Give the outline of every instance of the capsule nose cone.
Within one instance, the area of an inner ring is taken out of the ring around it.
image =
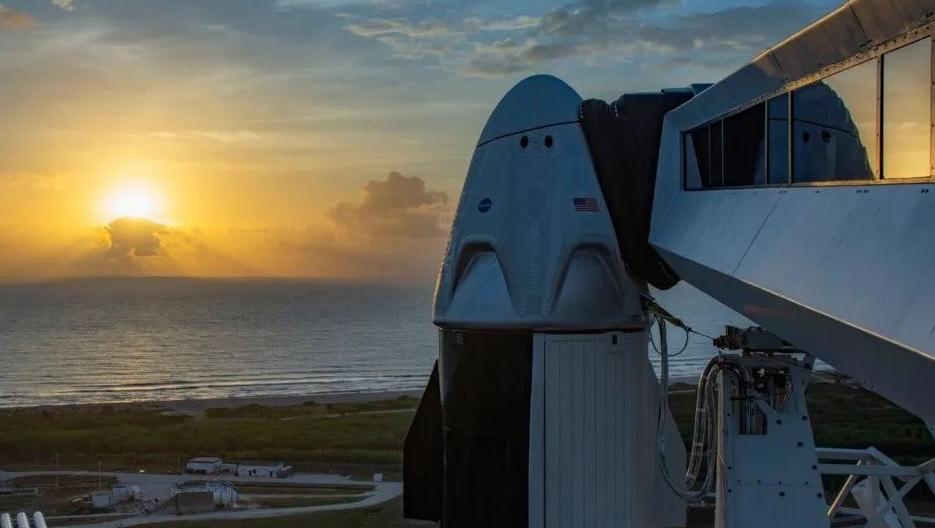
[[[638,286],[630,282],[621,264],[619,249],[578,116],[581,97],[565,83],[551,76],[533,76],[519,83],[504,96],[490,117],[473,156],[452,229],[452,233],[436,289],[434,322],[443,328],[476,329],[595,330],[643,327],[637,296]]]
[[[576,91],[563,81],[550,75],[536,75],[524,79],[512,88],[501,100],[489,118],[479,139],[478,146],[494,139],[518,132],[556,124],[574,122],[578,120],[578,109],[582,99]]]

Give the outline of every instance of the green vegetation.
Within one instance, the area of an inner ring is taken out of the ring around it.
[[[249,502],[258,506],[268,508],[282,508],[299,507],[316,506],[345,503],[354,502],[362,500],[362,497],[345,497],[323,496],[308,496],[304,497],[292,496],[285,496],[283,497],[265,497],[254,499],[250,499]]]
[[[401,500],[395,500],[382,505],[346,511],[325,512],[278,518],[274,517],[266,519],[174,522],[146,525],[148,528],[280,528],[287,526],[294,528],[415,528],[437,527],[436,523],[402,520],[402,507]]]
[[[935,446],[931,436],[921,420],[874,393],[842,383],[828,383],[815,381],[809,385],[806,393],[816,445],[824,447],[863,448],[872,446],[905,463],[935,457]],[[686,385],[670,397],[670,406],[687,446],[690,440],[695,401],[694,388]]]
[[[839,385],[824,383],[811,384],[808,390],[809,409],[818,446],[854,448],[876,447],[886,454],[905,463],[918,463],[935,456],[935,444],[930,433],[920,419],[899,408],[884,398],[866,390],[847,390]]]
[[[417,399],[406,397],[378,402],[319,405],[313,403],[280,407],[247,406],[229,409],[212,409],[199,416],[172,415],[153,410],[101,407],[93,411],[51,412],[47,410],[18,409],[0,416],[0,464],[5,468],[96,468],[98,460],[105,469],[144,469],[154,471],[177,471],[188,457],[198,455],[217,455],[230,460],[255,459],[283,460],[301,467],[303,463],[387,464],[396,467],[400,465],[402,443],[417,403]]]
[[[101,406],[92,410],[68,410],[56,411],[29,409],[9,410],[0,415],[0,467],[39,469],[65,468],[96,469],[99,460],[103,468],[176,472],[190,455],[218,455],[228,459],[263,459],[284,460],[302,470],[368,473],[363,468],[379,467],[390,478],[398,475],[402,444],[417,403],[416,398],[404,397],[385,401],[323,405],[314,403],[277,407],[255,405],[207,410],[202,416],[167,414],[157,410]],[[933,455],[933,445],[926,428],[918,419],[873,393],[841,384],[816,382],[810,386],[808,396],[817,443],[824,446],[861,447],[872,445],[905,461]],[[670,402],[684,437],[689,438],[695,396],[688,386],[672,395]]]

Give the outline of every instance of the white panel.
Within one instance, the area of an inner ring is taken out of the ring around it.
[[[648,361],[646,333],[616,333],[582,335],[537,335],[533,370],[544,376],[539,385],[534,379],[533,411],[538,413],[537,402],[544,402],[544,424],[532,420],[531,433],[540,435],[543,441],[532,439],[530,444],[544,453],[544,485],[535,489],[544,489],[544,499],[530,496],[530,508],[544,507],[544,524],[530,524],[547,528],[656,527],[656,505],[681,509],[683,515],[666,515],[666,526],[674,526],[684,515],[684,506],[657,496],[659,488],[655,449],[657,383]],[[544,367],[539,372],[535,365],[538,358]],[[677,465],[681,455],[676,452],[672,456]],[[529,516],[539,522],[539,513]],[[535,395],[535,390],[542,390],[542,395]]]
[[[529,423],[530,432],[529,443],[529,528],[544,528],[545,524],[543,499],[545,494],[544,453],[545,438],[543,432],[544,428],[545,394],[544,386],[546,365],[544,351],[545,343],[542,335],[534,335],[532,358]]]
[[[718,428],[720,432],[717,478],[718,498],[716,513],[716,527],[721,528],[784,528],[791,527],[828,528],[827,508],[805,397],[805,386],[809,372],[797,367],[789,367],[792,388],[783,409],[774,409],[765,404],[759,406],[766,416],[766,435],[741,434],[738,429],[732,401],[734,378],[721,377]]]

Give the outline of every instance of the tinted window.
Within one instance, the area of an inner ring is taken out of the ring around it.
[[[883,55],[883,176],[889,178],[927,177],[930,173],[931,113],[931,39],[926,39]]]
[[[712,124],[696,128],[686,133],[683,140],[686,188],[695,189],[718,187],[723,185],[722,174],[721,125],[719,121]]]
[[[773,184],[790,182],[789,173],[789,94],[785,94],[770,100],[767,105],[768,119],[768,183]]]
[[[765,105],[761,103],[735,115],[727,118],[723,122],[723,162],[724,166],[723,175],[725,186],[742,186],[759,185],[765,183],[766,168],[765,163],[765,133],[766,129],[765,110]]]
[[[793,180],[799,182],[873,179],[874,175],[876,134],[876,63],[871,61],[833,75],[820,82],[795,91],[793,95]]]
[[[722,125],[720,120],[709,125],[709,156],[710,160],[709,171],[708,187],[718,187],[723,186],[723,161],[722,138]]]
[[[683,139],[685,176],[685,184],[687,189],[699,189],[703,188],[703,182],[706,177],[707,167],[706,153],[707,145],[707,132],[706,128],[694,130],[685,134]]]

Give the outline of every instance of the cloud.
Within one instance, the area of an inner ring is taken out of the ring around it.
[[[535,71],[561,60],[569,58],[654,61],[658,63],[738,63],[813,20],[823,12],[825,7],[797,0],[776,0],[759,6],[733,6],[708,12],[691,12],[679,15],[675,10],[664,8],[679,5],[678,0],[578,0],[542,12],[496,17],[468,16],[460,19],[372,18],[346,25],[345,29],[358,36],[379,41],[391,48],[396,56],[411,59],[435,58],[446,70],[468,76],[495,77]],[[410,16],[419,17],[414,10]]]
[[[5,7],[4,5],[0,4],[0,30],[14,30],[30,28],[35,25],[36,21],[31,15]]]
[[[687,55],[701,59],[724,53],[738,52],[749,57],[814,19],[822,13],[821,7],[796,1],[781,0],[757,7],[733,7],[714,12],[670,17],[666,19],[644,17],[641,9],[661,4],[661,0],[622,2],[579,2],[552,10],[541,17],[540,23],[519,35],[488,43],[475,43],[462,71],[470,75],[495,76],[532,71],[549,62],[574,57],[594,57],[602,54],[625,60],[653,54],[663,61],[683,61]]]
[[[94,248],[89,247],[58,274],[85,276],[188,275],[220,275],[237,276],[264,275],[259,269],[225,251],[218,251],[215,246],[224,242],[224,237],[210,236],[211,244],[205,242],[210,237],[197,227],[186,229],[168,226],[151,220],[139,218],[121,218],[112,221],[102,229],[103,239]],[[256,254],[256,249],[239,247],[242,240],[235,240],[234,247],[229,248],[242,255]]]
[[[166,255],[162,239],[170,230],[164,225],[146,219],[130,218],[121,218],[112,221],[103,229],[108,239],[109,248],[106,254],[106,258],[158,257]]]
[[[261,135],[251,130],[192,130],[176,131],[158,130],[146,133],[145,137],[162,140],[171,141],[186,141],[194,139],[206,140],[223,143],[238,143],[259,140]]]
[[[52,0],[53,4],[63,10],[68,11],[73,11],[75,8],[75,0]]]
[[[463,20],[465,28],[472,30],[489,31],[512,31],[533,28],[538,26],[541,22],[541,18],[531,16],[522,15],[518,16],[499,19],[485,20],[478,17],[468,17]]]
[[[370,38],[388,35],[400,35],[411,38],[444,37],[449,36],[455,32],[446,24],[435,21],[429,21],[413,23],[402,20],[376,19],[370,19],[363,22],[345,26],[348,30],[357,35]]]
[[[355,35],[369,39],[374,39],[390,47],[394,52],[394,57],[409,60],[417,60],[429,57],[440,58],[450,52],[452,43],[460,38],[458,31],[448,24],[437,21],[410,22],[399,19],[385,19],[373,18],[357,23],[348,24],[345,29]]]
[[[444,192],[426,190],[424,179],[414,176],[405,176],[397,172],[391,172],[385,180],[371,180],[364,188],[364,197],[360,203],[339,202],[327,211],[327,217],[339,227],[351,234],[379,237],[419,239],[443,236],[445,232],[441,224],[442,215],[449,196]]]

